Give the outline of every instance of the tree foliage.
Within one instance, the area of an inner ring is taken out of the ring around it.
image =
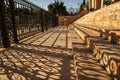
[[[54,2],[49,4],[48,7],[48,11],[53,14],[62,15],[67,15],[68,13],[66,10],[66,6],[64,6],[64,2],[60,1],[56,0],[58,1],[55,0]]]
[[[88,9],[88,3],[87,5],[86,0],[83,0],[83,1],[80,6],[80,11],[83,11],[85,7],[86,8]]]
[[[106,5],[106,6],[111,4],[110,0],[104,0],[103,4]]]

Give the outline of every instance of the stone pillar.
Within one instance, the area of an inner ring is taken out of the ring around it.
[[[94,8],[95,9],[99,9],[103,7],[103,1],[105,0],[89,0],[89,9]]]
[[[93,8],[92,7],[92,0],[89,0],[89,9]]]
[[[105,0],[101,0],[101,8],[105,7],[103,5],[103,1]]]
[[[102,0],[97,0],[97,9],[100,9],[102,5],[102,3],[101,5]]]
[[[94,8],[94,0],[92,0],[92,8]]]
[[[96,3],[98,2],[95,0],[94,1],[94,9],[96,10],[97,9],[97,5],[100,5]]]

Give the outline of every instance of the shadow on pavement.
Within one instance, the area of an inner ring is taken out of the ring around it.
[[[61,49],[57,49],[44,47],[32,46],[21,44],[20,46],[20,44],[1,52],[0,57],[0,79],[3,80],[74,80],[74,73],[72,61],[72,56],[70,55],[68,51]]]

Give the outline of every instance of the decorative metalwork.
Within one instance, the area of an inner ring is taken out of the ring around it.
[[[32,35],[41,31],[44,32],[44,30],[48,30],[50,28],[55,26],[56,25],[55,22],[56,22],[55,17],[57,17],[53,15],[44,10],[37,6],[32,3],[25,0],[1,0],[0,3],[1,8],[0,9],[1,13],[0,11],[1,16],[4,16],[2,17],[1,18],[1,22],[2,20],[1,24],[2,28],[0,29],[2,33],[1,37],[0,38],[0,47],[2,44],[2,40],[3,42],[4,47],[9,47],[11,43],[18,43],[19,41],[20,40]],[[5,37],[3,35],[4,33]],[[3,37],[3,41],[2,39]]]
[[[4,0],[5,14],[6,25],[8,30],[9,37],[10,43],[13,43],[14,38],[13,37],[13,26],[12,19],[12,15],[10,3],[9,1],[11,0]]]
[[[29,36],[36,33],[37,32],[41,30],[40,18],[39,11],[40,9],[39,8],[34,6],[28,2],[23,1],[19,0],[20,1],[16,0],[15,1],[15,18],[16,22],[17,30],[18,39],[20,40]]]
[[[3,46],[1,34],[1,25],[2,27],[1,19],[1,15],[0,18],[0,47],[2,47]]]

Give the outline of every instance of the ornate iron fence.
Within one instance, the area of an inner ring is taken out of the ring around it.
[[[18,38],[20,40],[33,34],[39,31],[40,29],[41,31],[40,16],[40,11],[39,7],[36,7],[32,4],[31,3],[19,0],[14,0],[15,2],[15,9],[14,7],[15,13],[16,26]]]
[[[2,27],[1,16],[0,16],[0,47],[2,47],[4,45],[2,44],[2,37],[1,37],[1,27]],[[0,14],[1,15],[1,14]]]
[[[0,46],[2,43],[4,47],[9,47],[11,43],[18,43],[19,41],[20,40],[32,35],[36,33],[41,31],[44,32],[44,30],[48,30],[49,28],[54,27],[57,25],[57,17],[55,15],[51,14],[37,6],[32,3],[25,0],[0,0],[0,18],[1,16],[0,21],[1,21],[0,23],[1,27],[0,32],[1,30],[0,43],[1,41]]]

